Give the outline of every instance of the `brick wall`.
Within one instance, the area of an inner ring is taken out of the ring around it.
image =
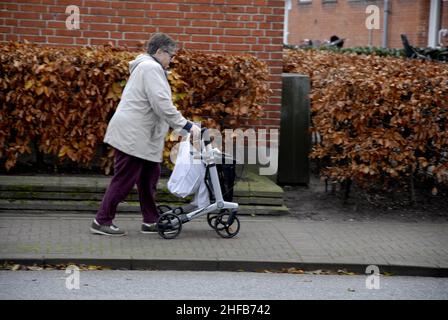
[[[122,1],[116,0],[108,1],[73,0],[17,0],[17,1],[0,1],[0,41],[25,40],[32,42],[61,46],[102,45],[110,42],[115,45],[126,45],[130,49],[140,49],[153,32],[164,32],[169,34],[185,48],[206,51],[254,55],[268,63],[270,71],[270,87],[274,91],[265,107],[266,116],[262,119],[251,122],[252,127],[278,127],[280,122],[282,55],[284,1],[256,0],[167,0],[150,1],[146,0]],[[65,22],[68,16],[65,12],[67,5],[77,5],[80,10],[80,30],[67,30]]]
[[[288,39],[290,44],[299,44],[306,38],[323,40],[328,39],[335,34],[342,38],[346,38],[344,47],[361,46],[367,46],[369,42],[369,31],[365,26],[365,20],[368,15],[365,12],[367,5],[372,4],[377,5],[380,9],[380,30],[372,30],[372,46],[381,46],[382,42],[383,22],[383,0],[341,0],[333,1],[313,0],[308,3],[302,3],[298,0],[292,0],[292,7],[289,20],[289,30],[290,34]],[[389,47],[402,48],[400,34],[406,34],[412,45],[423,47],[427,46],[430,0],[391,0],[390,5],[391,12],[389,16]],[[444,0],[442,4],[442,26],[448,27],[448,1]]]

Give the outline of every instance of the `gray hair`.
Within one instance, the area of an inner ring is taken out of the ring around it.
[[[147,53],[151,55],[157,53],[155,52],[159,49],[166,51],[173,52],[177,49],[177,45],[175,41],[169,36],[163,33],[155,33],[149,40],[148,46],[147,49]]]

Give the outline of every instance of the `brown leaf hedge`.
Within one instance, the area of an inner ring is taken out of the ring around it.
[[[129,76],[128,64],[138,53],[108,46],[93,48],[49,48],[25,43],[12,42],[0,45],[0,158],[4,158],[7,171],[15,166],[20,155],[32,152],[30,147],[33,143],[41,153],[55,156],[59,163],[68,159],[82,166],[90,166],[101,144],[109,121],[118,104],[123,89]],[[259,117],[263,114],[261,104],[266,102],[270,91],[267,84],[268,72],[266,64],[253,57],[233,56],[200,53],[191,51],[179,51],[175,58],[169,78],[173,91],[173,102],[186,117],[195,121],[202,121],[202,125],[218,129],[235,127],[248,119]],[[102,156],[102,166],[106,173],[110,172],[113,162],[113,153],[111,149]],[[172,142],[168,141],[164,155],[167,163]]]
[[[411,182],[415,179],[431,181],[435,185],[448,183],[448,63],[428,62],[402,58],[358,55],[309,50],[287,50],[284,57],[284,72],[295,72],[309,75],[311,80],[312,132],[320,135],[321,141],[313,146],[311,157],[321,163],[321,173],[323,177],[341,182],[348,180],[353,180],[364,186],[379,185],[385,187],[398,182]]]

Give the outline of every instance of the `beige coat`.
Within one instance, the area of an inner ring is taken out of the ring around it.
[[[165,138],[170,126],[174,129],[182,129],[188,122],[176,108],[172,102],[171,90],[162,67],[154,58],[146,54],[142,54],[130,63],[130,76],[122,94],[121,100],[113,116],[108,125],[104,141],[115,148],[125,153],[136,157],[155,162],[161,162],[164,148]]]

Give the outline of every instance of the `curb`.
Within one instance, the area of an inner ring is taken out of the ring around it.
[[[27,265],[38,265],[81,264],[98,266],[121,270],[162,270],[185,271],[227,271],[260,272],[266,271],[271,272],[278,272],[284,269],[293,268],[305,271],[310,271],[321,270],[335,272],[342,269],[345,271],[365,275],[367,264],[339,263],[316,263],[269,261],[252,261],[226,260],[222,261],[216,260],[195,260],[147,259],[119,258],[115,259],[83,258],[43,258],[0,258],[0,264],[9,263]],[[433,277],[448,277],[448,268],[398,265],[377,265],[382,274],[387,273],[393,276],[410,276]]]

